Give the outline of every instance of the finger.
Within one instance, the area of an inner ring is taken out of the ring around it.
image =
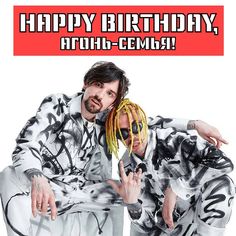
[[[170,229],[173,229],[174,228],[174,224],[172,214],[170,211],[164,210],[163,215],[164,220],[166,224],[167,224]]]
[[[214,145],[218,148],[220,148],[222,144],[223,139],[222,139],[221,135],[218,130],[214,130],[216,131],[211,135],[209,135],[209,138],[212,140],[214,140]]]
[[[208,141],[210,143],[214,145],[216,145],[216,144],[215,140],[209,137],[205,136],[204,139]]]
[[[46,193],[43,197],[42,202],[42,206],[41,213],[44,215],[46,215],[48,207],[49,195],[47,194]]]
[[[133,181],[134,179],[134,173],[131,171],[128,176],[128,181]]]
[[[142,174],[142,170],[141,167],[138,171],[137,176],[137,184],[140,185],[141,183]]]
[[[142,176],[142,169],[140,167],[137,173],[137,175],[140,179]]]
[[[49,199],[49,204],[51,211],[51,219],[54,220],[56,219],[57,213],[57,209],[54,196],[51,196]]]
[[[222,145],[222,142],[217,139],[216,142],[216,146],[219,150]]]
[[[42,208],[42,193],[36,192],[36,206],[37,210],[41,212]]]
[[[134,180],[137,182],[141,179],[142,171],[141,169],[141,173],[139,168],[138,171],[134,172]]]
[[[228,141],[221,137],[219,138],[218,138],[220,142],[225,143],[223,144],[228,144]]]
[[[118,190],[120,190],[119,186],[115,181],[111,180],[107,180],[107,183],[111,185],[115,192],[117,192],[119,195],[120,191]]]
[[[172,216],[170,220],[169,220],[168,224],[167,224],[170,229],[173,230],[174,228],[174,224]]]
[[[173,213],[172,209],[170,209],[170,211],[168,213],[167,219],[167,223],[169,228],[172,229],[174,228],[174,225],[172,213]]]
[[[137,183],[138,177],[137,173],[135,173],[134,171],[133,176],[133,181],[134,179]]]
[[[31,201],[32,213],[35,218],[37,215],[36,200],[36,193],[34,185],[32,183],[31,197]]]
[[[127,181],[127,177],[124,169],[124,165],[123,161],[120,161],[119,166],[120,173],[122,181]]]
[[[228,143],[225,139],[220,136],[222,135],[218,135],[218,136],[213,138],[216,140],[216,144],[217,148],[220,148],[224,142],[224,144],[228,144]]]

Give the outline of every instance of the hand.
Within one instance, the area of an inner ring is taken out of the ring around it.
[[[124,167],[123,161],[120,161],[119,167],[120,171],[121,179],[121,183],[119,184],[112,180],[108,180],[107,182],[111,185],[115,192],[116,191],[123,199],[124,203],[129,204],[137,203],[139,194],[140,194],[141,188],[141,181],[142,171],[140,168],[137,173],[130,172],[128,176],[127,176],[125,172]]]
[[[44,215],[46,215],[48,207],[48,204],[51,209],[51,219],[54,220],[55,220],[57,214],[57,210],[55,202],[55,197],[50,185],[49,184],[47,178],[46,178],[43,176],[34,176],[32,179],[31,202],[32,200],[32,212],[34,217],[36,217],[37,213],[37,210],[43,214]]]
[[[217,128],[214,127],[210,125],[205,122],[200,120],[196,120],[195,122],[194,120],[195,128],[200,136],[217,147],[218,148],[220,148],[222,144],[222,143],[227,144],[229,143],[224,139],[222,137],[220,133]]]
[[[165,196],[164,201],[162,215],[165,222],[168,226],[170,229],[174,229],[173,214],[174,209],[176,204],[176,200],[177,196],[176,195],[172,190],[171,188],[167,188],[165,192]]]

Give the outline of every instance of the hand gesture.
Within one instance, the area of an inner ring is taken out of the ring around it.
[[[57,210],[55,202],[55,197],[50,185],[48,182],[47,178],[43,176],[34,176],[32,179],[31,202],[32,200],[32,213],[35,218],[37,214],[37,210],[43,214],[44,215],[46,215],[48,207],[48,205],[51,209],[51,220],[55,220],[57,214]]]
[[[140,168],[137,173],[131,172],[130,172],[128,176],[127,176],[125,172],[124,167],[123,161],[120,161],[119,168],[120,169],[121,183],[117,184],[116,182],[112,180],[108,180],[107,182],[111,185],[115,192],[116,191],[123,199],[124,203],[129,204],[137,203],[139,194],[140,194],[141,188],[141,183],[142,171]]]
[[[217,147],[218,148],[220,148],[222,144],[222,143],[227,144],[229,143],[224,139],[222,137],[220,133],[217,128],[214,127],[210,125],[205,122],[200,120],[196,120],[195,122],[194,120],[195,128],[200,136]]]
[[[172,190],[171,188],[167,188],[165,192],[165,196],[164,201],[162,215],[165,222],[168,226],[170,229],[174,229],[173,214],[174,209],[176,204],[176,200],[177,196],[176,195]]]

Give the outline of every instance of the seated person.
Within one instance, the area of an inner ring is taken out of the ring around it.
[[[131,230],[131,235],[187,235],[222,236],[226,225],[229,221],[231,213],[233,200],[235,192],[235,187],[231,179],[227,174],[233,170],[233,165],[229,158],[226,157],[224,153],[215,146],[195,135],[191,135],[186,132],[180,132],[173,128],[160,129],[151,122],[148,125],[145,113],[138,105],[133,103],[127,99],[124,99],[119,106],[111,111],[106,122],[106,135],[108,147],[111,152],[118,156],[119,140],[126,146],[127,150],[120,163],[120,167],[121,183],[119,184],[111,180],[108,181],[116,192],[122,197],[127,206],[132,223]]]

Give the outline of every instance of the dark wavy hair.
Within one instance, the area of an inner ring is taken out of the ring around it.
[[[121,100],[125,97],[128,92],[128,88],[130,84],[129,80],[126,76],[124,71],[117,67],[114,63],[110,62],[101,61],[94,64],[85,75],[84,78],[84,85],[91,84],[94,82],[98,82],[107,83],[117,80],[119,81],[119,84],[117,96],[116,100],[114,102],[114,106],[118,106]]]

